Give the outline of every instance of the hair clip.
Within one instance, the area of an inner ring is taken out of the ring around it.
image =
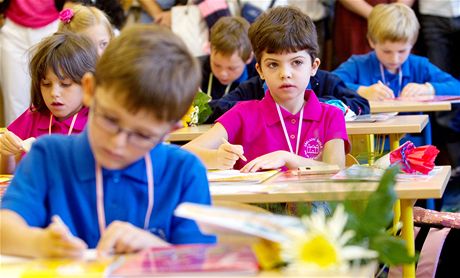
[[[66,24],[70,23],[71,19],[73,18],[74,14],[72,9],[67,8],[63,10],[59,13],[59,18],[62,22]]]

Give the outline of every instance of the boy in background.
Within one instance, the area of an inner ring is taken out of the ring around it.
[[[248,35],[249,24],[243,17],[221,17],[211,29],[210,38],[210,46],[211,54],[207,56],[202,56],[199,58],[202,66],[202,77],[201,90],[213,99],[218,99],[237,87],[242,82],[252,77],[257,75],[255,64],[253,57],[251,44]]]
[[[23,159],[2,201],[0,215],[1,253],[37,257],[79,257],[86,248],[97,247],[99,254],[134,252],[143,248],[173,244],[214,242],[215,238],[201,234],[195,222],[173,216],[173,211],[179,203],[186,202],[210,204],[210,196],[205,169],[196,157],[176,147],[161,143],[164,136],[172,130],[190,106],[200,82],[199,64],[191,55],[182,41],[170,31],[156,26],[133,26],[125,29],[108,47],[98,62],[95,75],[88,73],[83,77],[83,103],[91,109],[86,131],[76,136],[47,136],[35,142],[29,154]]]
[[[412,9],[403,4],[396,3],[392,4],[379,4],[372,9],[368,19],[368,40],[374,51],[364,55],[354,55],[341,65],[333,72],[345,82],[347,86],[368,100],[383,100],[398,97],[406,97],[455,94],[460,85],[459,81],[430,63],[427,58],[411,54],[412,47],[416,41],[419,30],[419,23]]]

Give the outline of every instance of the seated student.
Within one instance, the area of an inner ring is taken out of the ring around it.
[[[410,53],[418,35],[419,25],[415,14],[412,9],[403,4],[395,3],[391,4],[379,4],[372,9],[368,19],[368,40],[374,51],[364,55],[354,55],[332,72],[337,74],[346,84],[350,88],[368,100],[382,100],[397,97],[407,97],[427,95],[447,95],[456,94],[460,86],[460,82],[429,62],[427,58],[418,56]]]
[[[106,14],[97,8],[95,7],[79,5],[73,5],[72,8],[63,9],[59,16],[60,21],[58,27],[60,31],[68,31],[82,34],[90,38],[97,48],[98,55],[100,56],[114,36],[112,26]]]
[[[209,131],[184,146],[198,155],[208,168],[228,169],[233,167],[244,172],[252,172],[262,169],[270,169],[282,167],[295,168],[308,165],[333,164],[344,166],[346,153],[349,148],[343,113],[337,107],[319,102],[314,92],[307,88],[310,79],[304,77],[315,75],[321,61],[317,57],[318,47],[315,26],[309,17],[296,8],[290,7],[276,7],[258,17],[248,31],[257,61],[256,68],[262,79],[267,82],[268,90],[263,99],[241,102],[224,114]]]
[[[251,45],[248,36],[249,23],[243,17],[221,17],[211,29],[210,38],[211,55],[203,56],[199,58],[202,65],[202,77],[201,90],[206,93],[214,99],[218,99],[237,87],[242,82],[253,76],[257,75],[255,68]]]
[[[54,135],[38,139],[20,165],[2,200],[0,215],[1,219],[0,232],[2,236],[1,253],[6,254],[41,257],[80,257],[85,249],[97,247],[99,254],[133,252],[147,247],[186,243],[207,243],[215,241],[215,237],[202,235],[195,222],[174,216],[173,211],[181,202],[210,203],[210,196],[205,169],[195,156],[174,146],[162,143],[162,139],[176,124],[188,109],[199,86],[200,74],[198,62],[189,52],[183,42],[169,30],[161,27],[134,25],[123,30],[120,36],[113,40],[97,63],[95,75],[88,73],[83,77],[84,103],[91,108],[87,129],[79,135],[66,137]]]
[[[329,72],[318,69],[315,75],[311,77],[308,88],[313,90],[320,101],[325,102],[325,101],[337,99],[341,101],[357,114],[366,114],[370,113],[370,109],[368,101],[357,94],[357,93],[346,87],[343,81],[335,75]],[[217,100],[211,100],[209,103],[213,112],[206,122],[212,123],[219,117],[235,105],[237,102],[246,100],[261,99],[265,96],[266,84],[258,75],[242,83],[234,90]]]
[[[0,155],[5,173],[13,173],[17,162],[19,161],[31,142],[37,137],[48,134],[56,133],[69,135],[82,132],[86,124],[88,116],[88,108],[82,104],[83,92],[81,80],[86,72],[94,72],[97,59],[96,49],[88,38],[68,32],[58,33],[44,39],[32,49],[29,66],[31,78],[31,106],[7,127],[7,131],[0,135]]]

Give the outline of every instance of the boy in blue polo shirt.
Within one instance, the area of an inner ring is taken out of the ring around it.
[[[91,108],[87,129],[78,136],[49,136],[37,141],[18,167],[16,174],[2,201],[1,218],[1,253],[6,254],[39,257],[79,257],[86,248],[97,248],[99,253],[127,253],[151,246],[187,243],[214,243],[215,238],[201,234],[195,222],[173,216],[173,212],[177,205],[183,202],[210,204],[210,196],[205,169],[196,157],[174,146],[162,144],[162,140],[185,113],[191,103],[200,81],[199,64],[188,51],[182,41],[168,30],[153,26],[134,26],[125,29],[108,47],[96,67],[95,75],[87,73],[82,80],[84,91],[83,103]]]
[[[411,54],[411,50],[418,36],[419,24],[413,10],[404,4],[395,3],[391,4],[379,4],[372,9],[368,19],[368,40],[374,51],[364,55],[354,55],[332,72],[339,76],[346,84],[350,88],[368,100],[384,100],[400,96],[405,97],[439,95],[449,95],[456,94],[460,82],[434,65],[426,58]]]

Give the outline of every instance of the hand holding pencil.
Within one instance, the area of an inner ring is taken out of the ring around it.
[[[242,146],[240,145],[235,145],[231,144],[224,138],[222,138],[222,142],[223,142],[219,147],[217,151],[217,159],[219,167],[217,168],[222,169],[232,169],[234,165],[238,159],[242,159],[243,161],[247,161],[246,157],[244,155],[244,151]]]

